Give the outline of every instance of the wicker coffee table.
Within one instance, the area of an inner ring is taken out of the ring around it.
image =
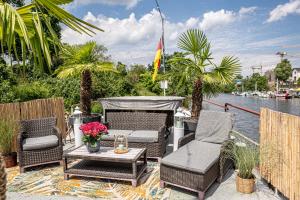
[[[129,148],[129,152],[124,154],[116,154],[113,147],[101,147],[99,152],[95,153],[89,153],[84,145],[71,151],[65,152],[63,156],[64,168],[64,176],[65,180],[69,179],[70,175],[76,176],[89,177],[93,177],[107,179],[123,180],[132,182],[132,186],[137,187],[137,182],[140,177],[147,168],[147,157],[145,148]],[[81,160],[73,165],[68,166],[68,159],[78,159]]]

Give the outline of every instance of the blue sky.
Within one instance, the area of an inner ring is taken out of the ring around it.
[[[223,56],[232,55],[239,57],[243,68],[243,74],[247,75],[251,73],[251,66],[255,66],[262,65],[264,71],[273,68],[280,59],[274,54],[279,51],[286,51],[288,54],[287,58],[291,60],[293,67],[300,67],[300,0],[221,0],[159,0],[162,11],[166,19],[166,50],[168,54],[178,50],[176,45],[179,35],[186,30],[190,28],[199,28],[203,30],[211,42],[213,55],[217,64]],[[109,53],[115,61],[121,61],[127,64],[132,64],[136,63],[145,64],[152,62],[155,54],[155,49],[161,33],[159,14],[158,14],[154,0],[75,0],[72,4],[65,7],[76,16],[86,20],[104,29],[105,33],[98,33],[93,37],[77,34],[67,28],[63,30],[63,40],[72,44],[83,43],[90,40],[94,40],[108,47]]]

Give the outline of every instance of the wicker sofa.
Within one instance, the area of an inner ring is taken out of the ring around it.
[[[109,129],[109,134],[102,137],[101,145],[106,146],[114,146],[114,136],[119,134],[123,134],[127,135],[129,147],[140,148],[147,148],[147,157],[154,158],[162,158],[166,150],[167,141],[166,138],[166,126],[167,114],[159,112],[139,111],[111,111],[106,113],[106,121],[108,125]]]
[[[193,124],[192,122],[186,123],[187,127],[191,128],[190,133],[179,139],[179,149],[162,159],[160,167],[160,171],[161,187],[164,187],[166,183],[192,191],[197,192],[199,199],[203,200],[206,192],[211,185],[217,180],[221,181],[223,176],[232,165],[232,161],[222,156],[226,147],[229,143],[229,134],[232,128],[232,121],[230,113],[207,111],[202,111],[198,121]]]
[[[20,172],[24,172],[25,168],[45,164],[57,162],[62,162],[63,146],[62,140],[62,136],[60,130],[56,126],[56,117],[50,117],[48,118],[35,119],[29,120],[25,120],[21,121],[20,126],[20,133],[18,136],[17,143],[19,160]]]

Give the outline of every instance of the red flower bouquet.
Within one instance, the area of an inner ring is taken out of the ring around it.
[[[106,126],[98,122],[89,122],[91,123],[82,124],[80,127],[81,131],[82,129],[83,135],[84,135],[82,139],[85,144],[89,147],[89,146],[93,148],[97,148],[97,146],[99,146],[98,151],[100,147],[99,145],[101,138],[101,136],[108,133],[107,128]]]

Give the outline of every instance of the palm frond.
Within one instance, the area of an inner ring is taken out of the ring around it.
[[[29,57],[33,57],[35,65],[42,69],[45,62],[50,70],[51,63],[51,59],[49,47],[49,43],[53,44],[55,49],[58,48],[63,48],[57,36],[51,26],[49,15],[51,15],[58,19],[61,23],[78,32],[90,35],[95,34],[94,30],[103,31],[103,30],[74,16],[66,11],[59,7],[59,5],[70,3],[73,0],[33,0],[32,3],[19,8],[15,8],[4,1],[0,1],[0,33],[1,53],[4,54],[4,48],[9,55],[16,49],[16,39],[19,38],[22,46],[22,55],[23,63],[25,63],[26,55],[33,54]],[[46,28],[50,34],[50,36],[45,36]],[[47,25],[43,27],[42,22]],[[46,10],[48,14],[43,13]]]
[[[101,72],[99,73],[104,72],[110,72],[119,73],[118,70],[117,71],[114,67],[114,64],[111,62],[99,62],[101,63],[96,63],[93,67],[93,69],[91,71],[98,73]]]
[[[41,8],[42,8],[46,9],[49,13],[56,17],[57,19],[70,28],[80,33],[84,33],[90,35],[94,34],[96,33],[92,30],[95,29],[100,31],[104,31],[103,30],[97,27],[78,18],[74,16],[58,6],[60,4],[65,4],[69,2],[69,0],[57,0],[53,1],[43,0],[34,0],[33,2],[36,6],[41,12]]]
[[[223,58],[219,66],[215,67],[211,73],[209,74],[222,84],[227,84],[232,82],[236,76],[236,75],[240,74],[241,70],[241,66],[238,58],[231,56],[227,56]]]

